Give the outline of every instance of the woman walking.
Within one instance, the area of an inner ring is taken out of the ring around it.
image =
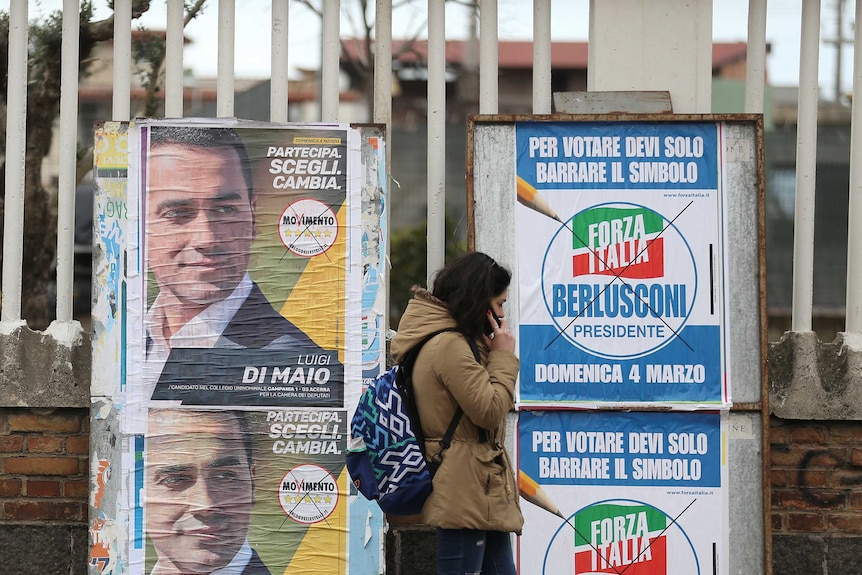
[[[514,408],[514,390],[520,362],[515,355],[515,337],[509,332],[503,309],[512,275],[486,254],[475,252],[458,258],[437,272],[431,292],[417,287],[402,317],[390,350],[398,362],[411,348],[433,332],[448,328],[452,329],[430,339],[419,352],[412,374],[414,390],[429,458],[440,450],[440,442],[459,405],[463,413],[449,448],[442,452],[442,464],[433,479],[433,491],[422,509],[422,521],[437,528],[437,575],[515,575],[510,533],[520,533],[523,524],[514,472],[504,446],[506,415]],[[479,362],[473,349],[478,348]]]

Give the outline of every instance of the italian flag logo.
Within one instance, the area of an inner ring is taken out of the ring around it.
[[[664,227],[664,219],[658,214],[646,208],[620,208],[602,207],[585,211],[572,218],[571,225],[573,236],[573,277],[596,274],[638,279],[658,278],[664,276],[664,249],[663,238],[659,237]]]
[[[665,532],[669,520],[665,514],[651,506],[635,504],[598,504],[585,509],[575,515],[575,575],[598,574],[655,575],[667,575],[667,538]]]

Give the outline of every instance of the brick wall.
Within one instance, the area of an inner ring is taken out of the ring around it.
[[[86,573],[88,496],[89,410],[78,408],[40,409],[18,408],[0,408],[0,551],[4,573],[15,574],[35,573],[64,575]]]
[[[770,431],[773,553],[774,575],[859,575],[862,571],[862,422],[810,421],[796,421],[773,418]]]
[[[75,575],[86,573],[89,427],[88,410],[80,408],[40,409],[0,408],[0,556],[7,574]],[[862,571],[862,422],[793,421],[773,418],[771,428],[771,478],[774,575],[859,575]],[[396,573],[404,557],[394,557],[394,537],[408,536],[411,548],[422,564],[433,565],[433,533],[415,525],[394,525],[387,536],[389,572]]]

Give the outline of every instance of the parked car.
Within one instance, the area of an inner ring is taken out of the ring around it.
[[[93,213],[94,183],[90,180],[85,180],[76,187],[75,195],[74,250],[72,301],[73,311],[73,318],[88,326],[91,309],[91,291],[93,246],[92,242],[93,234]],[[48,292],[51,316],[55,318],[56,308],[56,281],[52,281],[49,285]],[[53,271],[56,279],[56,259]]]

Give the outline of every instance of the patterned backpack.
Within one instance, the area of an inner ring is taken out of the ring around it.
[[[430,460],[426,460],[424,439],[412,387],[412,369],[419,352],[423,345],[440,333],[454,329],[444,329],[428,335],[406,354],[401,364],[394,366],[378,377],[363,392],[351,422],[351,432],[346,459],[348,471],[355,486],[365,498],[376,501],[385,513],[395,515],[411,515],[420,513],[425,501],[432,491],[432,479],[442,460],[442,454],[448,447],[464,412],[459,406],[440,443],[440,449]],[[478,362],[478,348],[467,338]]]

